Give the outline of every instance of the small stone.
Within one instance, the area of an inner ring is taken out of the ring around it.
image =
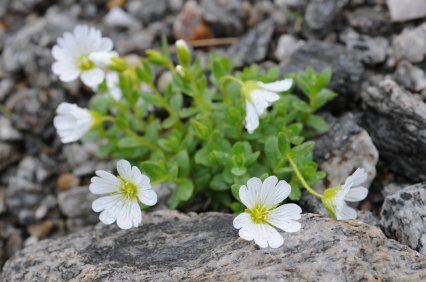
[[[80,178],[77,177],[70,173],[62,173],[59,177],[57,181],[57,188],[61,191],[66,191],[73,187],[74,187],[78,186],[80,182]]]
[[[204,19],[209,25],[212,29],[215,36],[218,37],[223,37],[236,36],[240,35],[243,31],[243,23],[240,17],[243,13],[243,9],[242,2],[239,0],[230,1],[224,0],[201,0],[201,4],[202,14]]]
[[[397,69],[395,73],[395,80],[402,85],[408,90],[415,92],[420,92],[426,88],[426,75],[424,71],[420,68],[411,64],[410,62],[406,61],[401,61],[398,65]]]
[[[126,10],[134,17],[140,20],[145,26],[153,22],[162,20],[166,14],[167,10],[168,0],[154,0],[156,1],[148,0],[130,0],[126,5]]]
[[[297,51],[300,47],[304,45],[305,41],[301,40],[297,40],[294,36],[287,34],[285,34],[280,36],[277,47],[275,51],[275,56],[278,60],[283,61],[285,61],[289,59],[295,51]]]
[[[19,148],[16,146],[6,143],[4,143],[0,142],[0,171],[1,171],[7,168],[12,164],[16,162],[21,158],[21,154]]]
[[[54,223],[50,220],[45,220],[40,223],[35,225],[28,226],[28,233],[40,240],[44,239],[52,230],[54,226]]]
[[[392,21],[406,21],[426,17],[426,1],[422,0],[387,0],[387,5],[390,11]]]
[[[17,141],[22,139],[22,136],[19,131],[16,130],[12,125],[11,121],[5,117],[0,116],[0,141]]]
[[[4,213],[6,210],[6,190],[2,188],[0,188],[0,215]]]
[[[120,8],[116,7],[114,7],[105,15],[104,22],[107,26],[114,27],[128,27],[137,26],[138,22],[130,15],[126,12]]]
[[[357,212],[357,220],[361,221],[367,224],[374,226],[378,228],[381,228],[381,224],[379,220],[371,211],[365,210],[361,210]]]
[[[269,48],[269,44],[273,34],[274,30],[274,25],[273,20],[268,19],[262,22],[257,25],[241,38],[239,42],[231,46],[227,51],[229,57],[238,59],[238,65],[241,66],[246,65],[264,60],[268,54]]]
[[[168,5],[171,11],[176,12],[180,11],[182,8],[183,4],[183,0],[169,0],[168,3]]]
[[[392,44],[392,48],[394,57],[398,60],[405,59],[413,63],[417,63],[423,61],[426,54],[426,23],[424,23],[413,29],[409,28],[405,28],[402,33],[394,37]]]
[[[397,183],[390,183],[386,185],[385,185],[381,191],[382,194],[384,198],[385,198],[394,194],[400,191],[405,187],[409,186],[409,184],[403,183],[405,184]]]
[[[381,224],[386,235],[397,240],[402,243],[407,245],[426,256],[426,183],[419,183],[405,188],[391,195],[386,197],[382,207],[381,216]]]
[[[182,10],[177,17],[173,25],[173,31],[175,39],[183,39],[189,41],[194,40],[205,39],[214,37],[211,27],[207,24],[203,18],[202,10],[196,1],[191,0],[186,2]]]
[[[383,9],[381,5],[378,5],[373,7],[365,7],[367,6],[360,7],[349,13],[347,17],[350,25],[357,31],[363,34],[374,36],[380,35],[384,35],[392,32],[392,26],[390,22],[390,17],[387,10]]]

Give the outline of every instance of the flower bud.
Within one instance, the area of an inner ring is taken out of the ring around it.
[[[180,62],[183,66],[187,66],[190,64],[191,60],[191,53],[187,44],[185,41],[180,39],[181,40],[176,41],[175,45],[177,54]]]

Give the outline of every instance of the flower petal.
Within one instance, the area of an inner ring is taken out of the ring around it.
[[[353,187],[355,188],[351,188],[345,196],[344,199],[346,201],[352,202],[356,202],[364,200],[367,197],[368,193],[369,190],[367,188],[363,187]]]
[[[239,229],[243,228],[244,226],[248,226],[251,221],[251,218],[249,214],[245,212],[242,213],[240,213],[235,219],[234,217],[233,224],[234,228]]]
[[[104,72],[100,69],[98,68],[94,68],[94,69],[84,72],[81,74],[81,78],[84,84],[85,84],[90,87],[97,87],[103,81],[105,76]]]
[[[95,173],[99,176],[96,176],[91,178],[91,183],[89,187],[90,191],[94,194],[106,194],[119,191],[118,190],[120,185],[120,180],[116,177],[110,173],[105,171],[100,170]]]
[[[343,220],[356,219],[357,215],[357,211],[354,208],[350,207],[345,203],[340,208],[336,210],[336,219],[341,220]]]
[[[133,218],[131,217],[132,211],[132,201],[122,201],[119,208],[117,210],[117,224],[119,228],[124,229],[128,229],[132,227],[133,222]]]
[[[358,186],[362,184],[367,180],[368,176],[364,169],[362,168],[358,168],[351,176],[347,177],[346,181],[345,182],[345,187],[347,183],[351,183],[353,187],[354,186]]]
[[[267,224],[253,224],[252,227],[254,230],[252,233],[254,237],[254,240],[257,245],[262,248],[267,248],[265,247],[277,248],[281,246],[283,244],[284,240],[283,238],[276,229],[271,226]]]
[[[80,70],[75,67],[74,65],[61,62],[54,62],[52,66],[52,72],[57,75],[59,76],[60,80],[64,81],[65,82],[69,82],[74,80],[77,79],[80,74]]]
[[[254,106],[258,115],[259,116],[263,116],[261,115],[265,114],[267,108],[274,102],[278,100],[279,100],[280,96],[278,94],[269,91],[256,89],[257,90],[252,90],[250,94],[251,95],[252,103]]]
[[[258,128],[259,124],[259,118],[255,108],[252,104],[247,101],[246,102],[246,109],[245,126],[247,131],[251,134]]]
[[[261,192],[261,202],[269,209],[277,205],[287,198],[291,191],[291,187],[286,181],[282,180],[277,183],[278,179],[274,176],[270,176],[263,181]]]
[[[140,201],[144,204],[150,206],[151,206],[155,205],[157,202],[157,196],[156,192],[151,189],[140,189],[138,192],[138,196]]]
[[[254,207],[255,205],[260,199],[259,195],[262,187],[262,183],[260,179],[255,177],[248,179],[247,186],[244,185],[240,187],[239,194],[241,202],[248,208],[250,209]]]
[[[117,163],[117,170],[121,177],[126,178],[124,179],[128,180],[132,181],[132,168],[130,163],[126,160],[119,160]]]
[[[276,92],[281,92],[289,90],[292,86],[293,84],[293,80],[291,79],[283,79],[285,80],[280,80],[275,82],[269,83],[258,82],[258,85],[265,89],[269,91]]]
[[[107,196],[101,197],[92,202],[92,208],[95,212],[99,212],[104,210],[113,208],[117,203],[121,201],[122,197],[119,195],[110,195],[112,196]]]
[[[301,218],[301,214],[302,210],[298,205],[290,203],[292,204],[286,204],[279,207],[271,211],[269,214],[267,221],[271,224],[284,231],[289,232],[296,232],[300,230],[301,226],[300,222],[296,221]]]

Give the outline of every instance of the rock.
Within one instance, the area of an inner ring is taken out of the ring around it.
[[[113,34],[111,37],[114,42],[115,49],[121,54],[124,54],[134,52],[139,53],[143,50],[150,48],[153,44],[154,40],[155,33],[154,33],[147,29],[143,29],[141,30],[137,29],[131,33],[131,37],[128,33],[119,32]]]
[[[413,29],[409,28],[405,28],[402,33],[394,37],[392,44],[392,48],[394,57],[398,60],[406,59],[411,62],[416,63],[423,61],[426,54],[426,23],[424,23]]]
[[[0,215],[4,213],[6,210],[6,190],[4,188],[0,188]]]
[[[39,240],[46,238],[46,237],[52,230],[54,226],[54,223],[50,220],[46,220],[44,221],[43,221],[39,224],[33,225],[28,228],[30,234]]]
[[[390,34],[393,31],[392,26],[390,23],[390,17],[387,11],[382,6],[378,5],[373,7],[367,7],[363,6],[356,9],[347,16],[349,23],[355,30],[361,33],[373,36],[384,35]]]
[[[218,37],[222,37],[237,36],[243,33],[243,23],[241,18],[240,18],[243,12],[243,6],[240,0],[231,1],[223,0],[201,0],[201,4],[202,14],[204,19],[209,25],[212,29],[215,36]]]
[[[277,9],[277,8],[271,1],[265,0],[260,0],[262,1],[257,1],[250,7],[249,11],[247,11],[249,13],[248,18],[246,21],[246,25],[250,28],[254,26],[265,19],[270,17],[274,17],[274,22],[278,22],[274,15],[276,11],[277,12],[284,12],[284,9]],[[243,9],[247,10],[247,8]]]
[[[425,255],[426,255],[426,183],[419,183],[405,188],[385,198],[382,208],[381,215],[381,224],[386,235],[397,240],[402,243],[407,245]]]
[[[426,17],[426,2],[422,0],[387,0],[387,5],[389,9],[392,21],[405,21],[420,18]]]
[[[264,60],[268,54],[268,47],[273,34],[274,29],[274,25],[273,20],[268,19],[262,22],[257,25],[241,38],[241,40],[237,43],[232,45],[227,51],[228,56],[232,58],[237,58],[239,66],[246,65]]]
[[[126,10],[134,17],[140,20],[145,26],[153,22],[162,20],[166,14],[168,7],[168,0],[158,0],[154,1],[150,0],[130,0],[126,5]]]
[[[27,156],[19,163],[18,168],[14,175],[9,180],[9,184],[7,190],[7,203],[8,211],[17,217],[22,225],[29,225],[34,223],[37,221],[36,212],[37,208],[41,206],[42,201],[49,192],[48,178],[55,172],[55,163],[45,157],[36,158]]]
[[[20,132],[15,129],[12,125],[11,121],[5,117],[1,116],[0,117],[0,141],[17,141],[22,139],[22,136]]]
[[[19,149],[20,148],[16,146],[11,144],[5,143],[0,142],[0,171],[1,171],[7,168],[12,164],[16,162],[21,158],[21,154]]]
[[[280,64],[282,72],[294,72],[302,70],[311,65],[315,70],[320,71],[328,67],[332,68],[333,76],[330,84],[328,87],[335,91],[339,94],[337,98],[329,104],[333,107],[333,109],[341,110],[346,108],[348,104],[359,99],[360,86],[364,68],[357,55],[340,45],[326,42],[310,41],[296,51],[287,62]]]
[[[295,51],[297,51],[300,47],[304,45],[305,41],[303,40],[297,40],[294,36],[287,34],[285,34],[280,36],[277,47],[275,51],[275,57],[280,61],[287,61]]]
[[[353,50],[359,53],[361,57],[361,61],[366,65],[371,66],[375,66],[384,63],[387,57],[389,47],[389,43],[387,39],[383,37],[371,37],[367,35],[362,35],[352,30],[348,30],[341,33],[340,36],[341,40],[345,43],[348,49]]]
[[[381,224],[379,220],[371,211],[365,210],[361,210],[357,212],[357,220],[376,227],[379,228],[381,227]]]
[[[275,5],[280,6],[290,7],[294,8],[298,8],[305,7],[307,3],[307,0],[274,0]]]
[[[5,101],[5,100],[12,90],[15,84],[15,83],[12,79],[8,78],[3,78],[5,79],[0,79],[0,101]],[[0,68],[1,70],[1,66]]]
[[[368,176],[367,180],[364,184],[365,187],[369,187],[376,175],[376,165],[378,161],[378,152],[366,130],[362,128],[356,123],[355,118],[352,114],[346,114],[331,125],[331,129],[326,133],[316,140],[314,151],[315,159],[319,162],[321,170],[325,171],[327,175],[325,181],[329,188],[336,185],[343,184],[347,177],[353,173],[358,168],[364,168]]]
[[[55,116],[57,106],[65,99],[64,90],[52,88],[53,89],[45,90],[31,88],[23,88],[12,95],[6,103],[6,106],[16,114],[12,116],[12,120],[17,129],[31,132],[42,138],[48,139],[55,132],[52,130],[46,130],[48,127],[52,129],[52,121],[54,114]]]
[[[144,216],[144,225],[140,228],[128,230],[119,230],[115,225],[107,226],[99,225],[95,228],[88,228],[63,238],[48,240],[27,247],[6,263],[0,280],[9,281],[20,281],[49,280],[53,281],[76,280],[140,281],[145,280],[162,281],[177,280],[200,281],[226,281],[231,280],[254,281],[298,280],[309,281],[372,281],[376,280],[407,281],[419,281],[426,278],[426,262],[425,257],[393,240],[388,240],[378,228],[356,221],[336,221],[332,219],[310,214],[302,215],[302,230],[297,233],[283,233],[286,243],[279,249],[259,249],[254,243],[239,239],[237,230],[232,227],[233,216],[219,213],[193,214],[186,215],[171,211],[159,211]]]
[[[88,186],[84,186],[82,187],[75,187],[67,191],[62,192],[58,193],[58,204],[61,211],[67,218],[66,223],[68,230],[72,231],[76,231],[80,229],[84,226],[90,225],[99,222],[98,215],[91,209],[92,202],[100,196],[90,193]]]
[[[376,175],[376,165],[378,161],[378,152],[366,130],[360,127],[357,123],[353,114],[349,113],[341,117],[330,122],[331,127],[329,131],[315,140],[314,157],[319,164],[320,169],[328,175],[323,181],[316,184],[314,189],[322,193],[327,188],[343,184],[348,176],[352,174],[357,168],[364,168],[368,174],[368,178],[364,185],[368,189]],[[303,196],[300,203],[304,211],[317,213],[323,215],[329,215],[320,199],[312,195],[306,191],[303,191]]]
[[[80,181],[81,180],[77,177],[70,173],[62,173],[59,177],[57,181],[57,188],[61,191],[66,191],[73,187],[77,187],[79,185]]]
[[[413,181],[422,180],[426,180],[426,160],[423,156],[426,149],[426,104],[422,102],[420,97],[412,94],[400,88],[393,80],[385,79],[384,81],[376,82],[372,82],[372,85],[366,85],[361,92],[362,99],[365,106],[361,123],[367,130],[371,136],[380,153],[381,157],[394,172],[404,176]]]
[[[76,20],[67,13],[62,13],[54,9],[50,9],[48,13],[43,17],[33,22],[29,23],[16,33],[7,37],[5,41],[5,47],[1,56],[2,66],[6,72],[17,73],[23,70],[30,85],[34,87],[43,87],[50,88],[53,77],[51,70],[51,66],[53,59],[51,52],[51,47],[59,36],[60,36],[66,31],[72,30],[77,24]]]
[[[381,191],[382,194],[384,198],[385,198],[394,194],[398,192],[404,188],[405,187],[409,186],[409,184],[394,183],[390,183],[386,185],[385,185]]]
[[[330,33],[334,30],[335,26],[333,24],[342,13],[343,8],[348,4],[349,0],[310,0],[306,7],[304,18],[304,25],[303,29],[304,33],[316,38],[321,38]]]
[[[44,10],[51,5],[51,1],[49,0],[12,0],[14,1],[10,1],[9,9],[12,11],[25,14],[29,14],[37,10]]]
[[[191,0],[186,2],[182,10],[177,17],[173,25],[173,31],[175,39],[183,39],[188,41],[201,39],[205,39],[214,37],[213,31],[209,25],[204,21],[201,8],[196,1]]]
[[[130,15],[119,7],[115,7],[109,11],[108,14],[106,14],[104,18],[104,22],[107,26],[114,27],[138,27],[139,25],[137,21]]]
[[[395,73],[395,80],[406,88],[407,90],[415,92],[420,92],[426,88],[426,75],[424,71],[420,68],[412,65],[409,61],[401,61],[398,65],[397,69]]]
[[[15,228],[11,222],[0,220],[0,268],[2,267],[5,261],[17,251],[22,248],[22,243],[23,245],[21,234],[19,230]]]

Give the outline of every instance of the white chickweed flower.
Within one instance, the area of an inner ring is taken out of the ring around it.
[[[298,205],[291,203],[278,206],[282,201],[288,197],[291,191],[291,187],[287,182],[282,180],[278,182],[277,176],[269,176],[263,183],[260,179],[255,177],[248,180],[247,185],[242,186],[239,191],[240,201],[248,208],[235,218],[232,225],[239,230],[239,235],[242,239],[250,241],[254,240],[256,244],[263,248],[269,247],[274,248],[278,248],[283,244],[284,240],[280,234],[273,226],[287,232],[296,232],[300,230],[301,225],[298,221],[301,217],[302,210]]]
[[[343,186],[338,185],[338,186],[330,188],[325,191],[324,196],[322,200],[325,207],[326,207],[330,214],[334,216],[337,220],[356,219],[357,215],[357,211],[353,208],[347,205],[346,202],[356,202],[361,201],[366,198],[368,193],[368,189],[361,186],[367,179],[367,175],[363,168],[358,168],[352,175],[347,178]]]
[[[74,142],[78,140],[82,137],[89,131],[95,120],[91,113],[86,109],[78,107],[77,105],[63,102],[58,106],[57,110],[57,114],[54,119],[54,125],[60,138],[63,143],[67,143]]]
[[[100,30],[84,25],[78,25],[72,33],[68,32],[64,33],[62,37],[58,38],[57,43],[52,50],[52,54],[55,60],[56,60],[52,66],[52,70],[62,81],[67,82],[72,81],[80,77],[84,84],[90,87],[96,87],[104,80],[105,74],[103,69],[108,63],[111,58],[117,56],[117,53],[112,51],[113,43],[110,38],[102,37]]]
[[[252,134],[259,125],[259,118],[266,113],[266,109],[274,102],[278,100],[280,96],[277,93],[289,90],[292,87],[293,81],[292,79],[286,79],[278,81],[272,83],[268,83],[249,81],[245,82],[242,90],[245,98],[246,111],[245,126],[248,132]]]
[[[119,160],[117,163],[117,169],[119,176],[117,177],[110,173],[102,170],[96,171],[97,176],[92,178],[89,188],[93,194],[103,194],[107,195],[97,199],[92,204],[92,209],[96,212],[101,212],[99,218],[102,223],[109,225],[116,221],[119,228],[124,229],[128,229],[132,227],[137,227],[141,222],[142,218],[142,214],[139,203],[142,203],[149,206],[154,206],[157,202],[157,195],[152,189],[149,178],[141,173],[139,169],[135,166],[131,166],[129,162],[125,160]]]

